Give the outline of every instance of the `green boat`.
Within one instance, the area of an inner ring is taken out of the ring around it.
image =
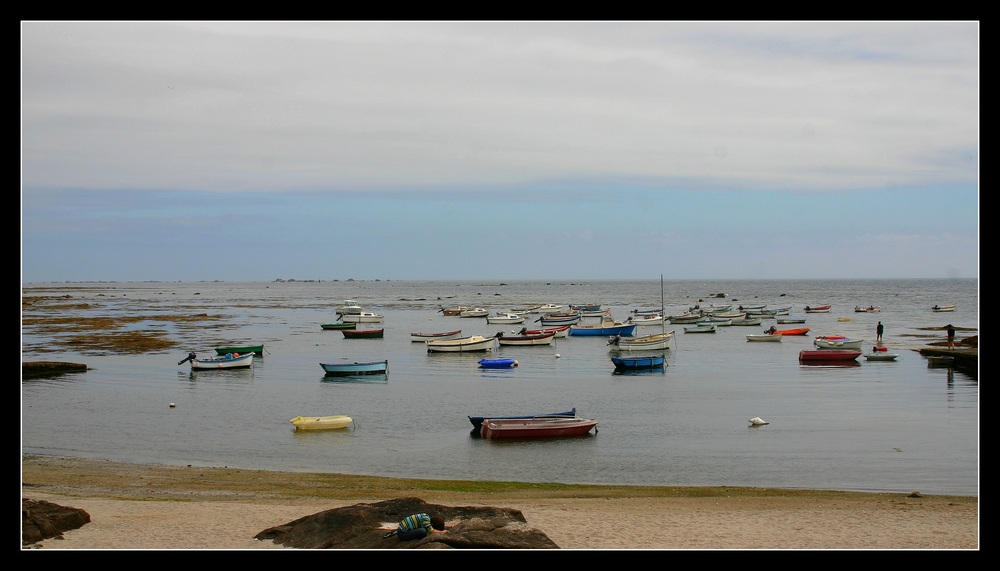
[[[335,330],[352,329],[356,329],[357,323],[355,322],[338,322],[336,323],[321,324],[321,328],[325,330]]]
[[[214,349],[217,354],[218,355],[234,354],[239,353],[240,355],[252,352],[256,354],[254,356],[263,357],[264,351],[263,345],[259,345],[255,346],[240,346],[218,347]]]

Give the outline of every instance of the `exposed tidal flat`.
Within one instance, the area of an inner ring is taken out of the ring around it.
[[[86,362],[89,371],[21,382],[22,453],[143,463],[437,479],[632,485],[734,486],[965,495],[978,496],[978,372],[931,368],[916,349],[944,339],[943,325],[956,325],[959,339],[978,334],[978,280],[666,281],[663,288],[668,314],[698,303],[792,305],[791,315],[806,318],[811,335],[764,344],[746,343],[745,336],[763,328],[725,327],[710,335],[685,335],[680,325],[663,372],[616,376],[603,337],[570,337],[544,347],[501,347],[495,354],[519,360],[517,369],[480,371],[475,362],[485,355],[428,354],[409,332],[462,329],[464,334],[490,335],[515,326],[488,325],[484,319],[445,317],[437,309],[459,304],[503,311],[527,303],[601,303],[621,319],[632,309],[660,306],[660,280],[640,281],[450,282],[373,281],[29,284],[22,287],[22,360]],[[547,412],[571,408],[600,421],[597,433],[581,438],[515,442],[487,441],[473,436],[467,415]],[[876,322],[885,324],[884,344],[901,355],[896,362],[858,362],[848,367],[799,365],[797,351],[811,348],[813,335],[841,334],[873,341]],[[252,370],[197,372],[176,364],[191,350],[208,356],[215,345],[265,344],[265,353]],[[385,339],[348,340],[338,331],[322,331],[344,299],[356,299],[368,310],[384,314]],[[345,383],[323,376],[320,361],[389,359],[387,378]],[[297,415],[349,414],[358,423],[351,430],[297,433],[288,421]],[[830,314],[803,314],[804,305],[834,304]],[[114,342],[123,338],[147,343],[137,352]],[[933,313],[931,306],[956,302],[954,313]],[[854,306],[882,305],[881,313],[855,313]],[[771,423],[750,427],[747,419],[760,416]]]

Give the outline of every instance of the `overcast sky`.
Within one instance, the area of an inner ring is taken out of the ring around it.
[[[36,22],[21,22],[21,281],[270,281],[276,279],[656,279],[978,278],[979,265],[979,22]]]

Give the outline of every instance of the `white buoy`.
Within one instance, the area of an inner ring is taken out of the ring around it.
[[[555,357],[560,359],[561,355],[557,353],[556,355],[555,353]]]
[[[759,417],[755,417],[748,420],[753,425],[765,425],[769,424],[768,422]]]
[[[172,408],[174,408],[176,406],[175,403],[171,402],[170,404],[169,402],[169,407]]]

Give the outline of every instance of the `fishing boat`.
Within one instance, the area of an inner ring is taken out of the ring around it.
[[[522,328],[518,333],[522,335],[534,335],[549,332],[553,332],[555,338],[564,338],[568,336],[570,325],[564,325],[564,326],[535,329]]]
[[[956,304],[948,304],[944,305],[936,305],[931,308],[935,312],[953,312],[956,308]]]
[[[481,426],[481,437],[488,439],[527,438],[547,438],[584,435],[597,428],[598,420],[575,417],[561,418],[502,419],[484,419]]]
[[[487,316],[487,324],[518,324],[523,323],[526,319],[523,315],[512,313],[498,313],[494,315]]]
[[[377,329],[345,329],[341,331],[345,339],[380,339],[384,337],[384,328]]]
[[[482,416],[467,416],[475,429],[480,429],[485,418],[496,420],[503,419],[525,419],[542,418],[565,417],[576,417],[576,409],[575,407],[570,410],[566,411],[533,415],[504,415]]]
[[[478,361],[480,368],[487,368],[491,369],[502,368],[510,368],[518,366],[518,361],[511,358],[494,358],[492,359],[482,359]]]
[[[340,376],[373,375],[384,374],[387,372],[388,360],[381,360],[383,361],[366,362],[321,363],[320,366],[328,376]]]
[[[252,367],[255,353],[251,352],[244,354],[239,354],[233,353],[206,359],[198,359],[195,352],[190,352],[186,358],[178,362],[178,366],[190,360],[192,370],[231,369]]]
[[[803,350],[799,352],[799,361],[808,362],[823,362],[854,361],[861,355],[861,351],[857,350],[841,349],[817,349],[815,350]]]
[[[321,324],[321,328],[324,330],[335,330],[354,329],[358,326],[356,322],[337,322],[333,323]]]
[[[501,332],[497,333],[496,338],[499,345],[514,346],[532,346],[551,345],[555,337],[555,332],[550,332],[531,334],[505,335]]]
[[[649,369],[662,368],[665,364],[665,355],[660,354],[658,355],[642,355],[612,356],[611,360],[614,365],[616,370],[626,370]]]
[[[342,429],[351,426],[354,422],[351,417],[344,415],[335,415],[331,416],[298,416],[289,420],[297,430],[323,430]]]
[[[810,306],[806,305],[804,309],[805,313],[829,313],[833,305],[824,305]]]
[[[336,312],[341,315],[350,314],[359,314],[363,312],[364,308],[356,301],[347,299],[349,300],[344,300],[342,305],[336,308]]]
[[[823,338],[817,337],[813,342],[816,347],[822,349],[843,349],[860,350],[864,341],[863,339],[837,338]]]
[[[460,330],[456,330],[444,332],[411,332],[411,342],[423,342],[433,340],[448,340],[455,339],[461,336],[461,328]]]
[[[780,342],[783,337],[782,335],[766,334],[747,334],[746,338],[748,342]]]
[[[701,324],[691,325],[683,327],[685,333],[715,333],[717,330],[717,324],[713,323],[705,323]]]
[[[426,341],[425,344],[428,352],[467,352],[492,351],[495,340],[493,337],[485,337],[478,335],[463,337],[446,340],[436,340]]]
[[[637,324],[615,321],[612,317],[605,315],[599,323],[591,324],[576,324],[570,325],[569,336],[608,336],[613,335],[632,336]]]
[[[361,312],[356,314],[347,314],[343,315],[341,320],[345,322],[364,323],[376,323],[381,322],[385,319],[382,314],[371,312]]]
[[[229,354],[236,354],[255,353],[256,356],[263,357],[264,345],[254,345],[252,346],[240,346],[218,347],[214,348],[217,355],[222,356]]]

